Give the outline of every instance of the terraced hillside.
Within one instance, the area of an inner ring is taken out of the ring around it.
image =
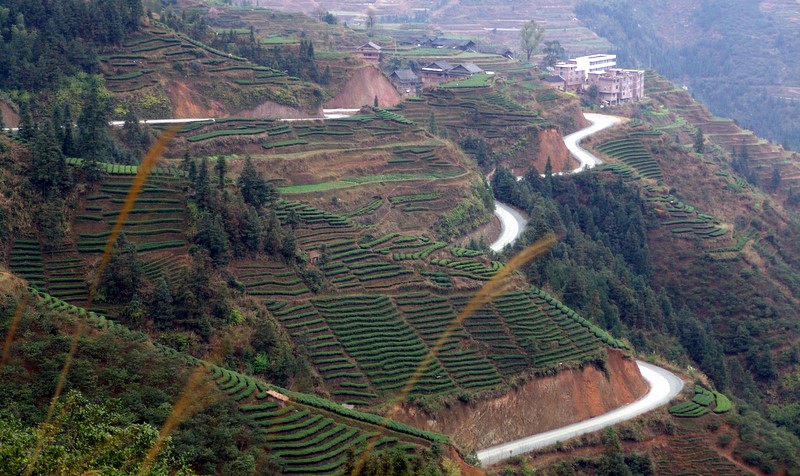
[[[413,396],[443,396],[502,389],[519,376],[570,362],[590,362],[602,357],[604,346],[625,347],[540,290],[510,292],[500,296],[458,325],[456,319],[471,297],[463,291],[478,288],[503,266],[486,258],[481,252],[451,246],[423,238],[393,233],[378,237],[370,235],[371,228],[356,226],[347,218],[284,199],[278,203],[278,216],[283,220],[293,213],[298,246],[306,253],[317,257],[314,264],[324,275],[323,289],[316,295],[280,263],[249,261],[247,265],[234,265],[237,279],[244,284],[246,292],[262,302],[280,321],[290,336],[307,352],[332,399],[354,405],[371,406],[396,393],[414,375],[419,375],[409,394]],[[434,349],[437,355],[429,365],[422,366],[423,359]]]
[[[675,117],[661,109],[648,109],[644,110],[643,119],[634,119],[623,129],[608,134],[592,147],[609,161],[601,166],[599,170],[608,170],[630,181],[641,181],[641,189],[644,199],[652,208],[662,231],[673,239],[691,240],[712,259],[733,259],[739,257],[744,245],[758,237],[756,231],[746,224],[741,224],[738,228],[734,225],[735,215],[729,214],[730,205],[742,199],[749,186],[743,178],[732,176],[724,163],[690,151],[690,145],[683,146],[681,150],[676,150],[674,145],[668,156],[664,150],[670,138],[687,141],[691,140],[690,125],[679,117]],[[698,172],[706,176],[713,174],[714,178],[706,183],[702,191],[684,188]],[[692,196],[702,199],[704,209],[690,202]],[[678,155],[686,160],[679,163],[674,160]]]
[[[450,35],[466,38],[479,38],[485,43],[514,45],[518,44],[518,29],[525,20],[534,19],[547,26],[546,40],[559,40],[570,53],[581,54],[588,52],[593,53],[609,50],[610,44],[604,39],[600,38],[575,19],[574,7],[577,2],[569,1],[542,0],[530,3],[500,2],[491,4],[464,0],[456,2],[439,3],[427,0],[415,0],[401,5],[394,3],[378,3],[371,6],[378,24],[372,35],[392,34],[392,29],[405,36],[414,38],[438,35],[442,29]],[[303,0],[296,2],[288,2],[284,0],[260,0],[259,6],[269,8],[315,15],[328,10],[335,15],[341,24],[346,22],[349,27],[365,31],[367,16],[363,3],[353,1],[339,2],[326,1],[319,2]]]
[[[119,47],[110,48],[102,52],[101,69],[108,89],[117,94],[121,101],[140,116],[148,118],[225,116],[249,110],[267,102],[283,106],[283,114],[289,114],[293,109],[297,115],[308,115],[297,110],[316,112],[320,106],[322,95],[318,87],[270,67],[254,65],[245,59],[217,50],[154,22]]]
[[[418,452],[435,444],[447,445],[451,443],[445,435],[424,431],[375,415],[349,409],[312,395],[290,391],[177,351],[160,343],[151,342],[147,335],[129,329],[102,315],[74,306],[47,294],[31,289],[32,293],[49,309],[71,315],[79,319],[86,319],[95,332],[115,332],[132,341],[138,341],[154,346],[156,351],[175,358],[175,364],[194,368],[204,379],[202,386],[214,386],[223,398],[227,397],[236,402],[240,411],[246,415],[254,432],[260,435],[260,440],[282,474],[340,474],[348,459],[356,457],[366,450],[379,453],[397,449],[409,453]]]
[[[387,109],[366,107],[361,113],[344,119],[291,121],[267,119],[228,118],[185,125],[176,141],[176,150],[188,149],[192,155],[215,155],[224,149],[225,158],[235,170],[242,155],[250,155],[259,169],[272,178],[280,193],[337,213],[382,224],[388,229],[426,233],[442,214],[454,208],[459,203],[472,198],[471,185],[481,181],[467,157],[446,142],[428,134],[415,122],[398,113]],[[418,193],[419,188],[425,188],[426,193]]]
[[[675,121],[682,121],[700,130],[707,140],[722,147],[725,151],[740,157],[746,153],[749,168],[757,174],[762,184],[767,184],[772,181],[776,171],[779,175],[778,190],[785,195],[792,190],[800,190],[800,155],[785,150],[781,146],[755,136],[752,132],[741,128],[732,120],[715,117],[703,106],[697,102],[685,91],[653,73],[648,73],[645,82],[647,96],[666,108],[670,117]]]
[[[76,203],[70,227],[72,233],[60,241],[48,242],[41,236],[34,234],[16,240],[12,243],[10,255],[10,269],[41,291],[46,291],[55,297],[77,304],[86,303],[89,287],[96,277],[93,273],[123,206],[136,172],[136,167],[111,164],[99,164],[107,172],[101,183],[87,190]],[[184,192],[185,180],[177,178],[175,169],[159,167],[144,186],[130,211],[123,230],[126,239],[135,246],[138,257],[142,262],[144,276],[152,280],[162,277],[172,279],[179,268],[186,262],[187,252],[186,229],[188,218]],[[69,159],[71,165],[80,165],[80,159]]]

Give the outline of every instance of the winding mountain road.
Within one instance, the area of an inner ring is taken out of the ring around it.
[[[584,138],[622,122],[620,117],[591,113],[584,113],[584,117],[592,124],[587,127],[564,137],[565,145],[575,159],[579,162],[580,166],[569,173],[578,173],[602,163],[602,161],[579,145]],[[522,233],[527,223],[520,212],[506,204],[496,201],[495,214],[501,222],[501,233],[497,240],[490,245],[490,249],[496,252],[500,251],[506,246],[513,243]]]
[[[641,373],[650,386],[648,393],[637,401],[606,413],[583,421],[478,451],[476,455],[483,465],[489,465],[587,433],[593,432],[640,415],[667,403],[683,389],[683,381],[674,374],[662,368],[640,361],[636,361]],[[579,173],[602,163],[602,161],[579,145],[584,138],[620,123],[622,119],[618,117],[584,112],[584,116],[593,124],[583,129],[564,137],[565,145],[576,160],[580,163],[580,167],[569,173]],[[520,213],[506,204],[496,202],[495,213],[501,221],[501,236],[489,247],[495,252],[518,239],[524,229],[526,222]]]
[[[501,233],[497,240],[490,245],[490,249],[496,252],[500,251],[506,246],[517,240],[522,233],[527,223],[527,221],[520,212],[508,205],[495,200],[495,215],[500,219],[501,225]]]
[[[574,158],[581,164],[580,167],[569,173],[577,173],[593,167],[602,163],[602,161],[579,145],[584,138],[618,124],[622,122],[622,119],[618,117],[593,113],[584,113],[584,117],[593,124],[585,128],[564,137],[564,141],[566,146]]]
[[[593,418],[552,430],[478,451],[477,456],[482,465],[489,465],[587,433],[593,432],[640,415],[667,403],[683,389],[683,381],[671,372],[656,366],[641,361],[637,361],[641,374],[650,386],[650,390],[645,396],[634,402]]]

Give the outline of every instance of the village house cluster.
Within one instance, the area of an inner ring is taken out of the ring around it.
[[[416,93],[421,87],[466,77],[485,72],[482,68],[471,62],[452,64],[446,61],[441,60],[422,65],[417,72],[407,68],[395,70],[387,73],[390,79],[400,90],[410,94]],[[509,58],[513,58],[513,53],[508,49],[501,46],[489,45],[480,47],[470,40],[442,38],[434,38],[418,39],[414,38],[399,42],[405,44],[413,44],[420,47],[450,49],[495,54]],[[372,41],[358,47],[356,51],[365,61],[376,64],[381,62],[383,48]]]
[[[596,54],[594,55],[584,56],[557,63],[554,67],[554,74],[545,77],[544,82],[553,88],[564,91],[579,92],[586,90],[592,86],[597,86],[598,98],[603,102],[611,104],[644,98],[644,71],[616,68],[616,55],[610,54]]]

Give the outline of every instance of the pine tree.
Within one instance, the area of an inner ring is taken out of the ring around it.
[[[52,126],[48,124],[34,131],[31,165],[29,177],[33,185],[37,187],[43,196],[48,196],[53,188],[64,184],[67,176],[66,163],[60,147],[53,134]]]
[[[271,255],[275,255],[279,253],[282,248],[282,239],[281,226],[276,214],[270,212],[270,217],[264,235],[264,251]]]
[[[271,203],[277,198],[277,194],[273,186],[267,182],[261,173],[257,171],[252,161],[251,157],[247,156],[245,160],[241,174],[237,181],[243,200],[248,204],[258,208]]]
[[[694,149],[696,153],[701,154],[704,152],[704,138],[702,130],[698,127],[695,132],[694,137]]]
[[[613,428],[608,428],[603,435],[604,449],[600,467],[597,474],[607,476],[631,476],[632,472],[625,462],[624,457],[618,435]]]
[[[6,126],[5,125],[2,109],[0,106],[0,132],[1,134],[4,130]]]
[[[76,148],[74,133],[74,129],[72,113],[70,104],[66,102],[62,116],[61,145],[61,150],[66,157],[76,157],[78,154]]]
[[[149,306],[149,313],[151,318],[156,324],[159,329],[169,329],[174,323],[175,317],[173,301],[174,301],[172,291],[163,276],[157,280]]]
[[[33,139],[35,132],[35,127],[28,103],[23,101],[20,107],[20,116],[18,130],[18,135],[21,139],[28,140]]]
[[[118,236],[111,254],[110,260],[103,277],[103,289],[105,296],[117,302],[129,302],[138,291],[141,285],[143,277],[143,269],[137,253],[136,245],[128,241],[123,231]]]
[[[215,265],[223,265],[227,263],[228,257],[229,241],[221,217],[217,215],[212,216],[211,212],[204,212],[201,217],[199,231],[195,238],[196,242],[207,249],[212,261]]]
[[[211,197],[211,193],[209,180],[208,159],[204,157],[200,160],[200,165],[195,182],[196,198],[201,208],[208,208],[210,205]]]
[[[217,174],[217,184],[220,191],[222,191],[225,187],[225,177],[227,170],[226,161],[224,157],[220,156],[217,160],[214,167]]]
[[[251,206],[247,209],[241,231],[242,241],[247,251],[252,253],[258,251],[260,243],[262,238],[263,230],[262,220],[255,208]]]

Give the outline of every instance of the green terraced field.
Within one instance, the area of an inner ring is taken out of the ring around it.
[[[653,179],[657,179],[662,177],[662,173],[658,164],[650,153],[642,144],[638,139],[628,137],[608,141],[598,146],[597,150],[606,155],[622,162],[636,170],[643,177]]]
[[[432,443],[449,444],[449,439],[444,435],[421,430],[375,415],[348,409],[315,396],[291,391],[270,385],[251,377],[198,359],[158,343],[152,343],[158,351],[176,358],[185,365],[204,368],[209,382],[217,388],[221,394],[237,402],[240,411],[247,416],[254,431],[263,434],[265,448],[283,474],[338,474],[346,462],[348,451],[357,455],[369,446],[378,453],[395,448],[411,451],[429,447]],[[148,341],[146,334],[128,329],[103,316],[69,304],[50,295],[31,289],[32,293],[50,309],[88,319],[89,324],[98,329],[118,332],[133,340]]]

